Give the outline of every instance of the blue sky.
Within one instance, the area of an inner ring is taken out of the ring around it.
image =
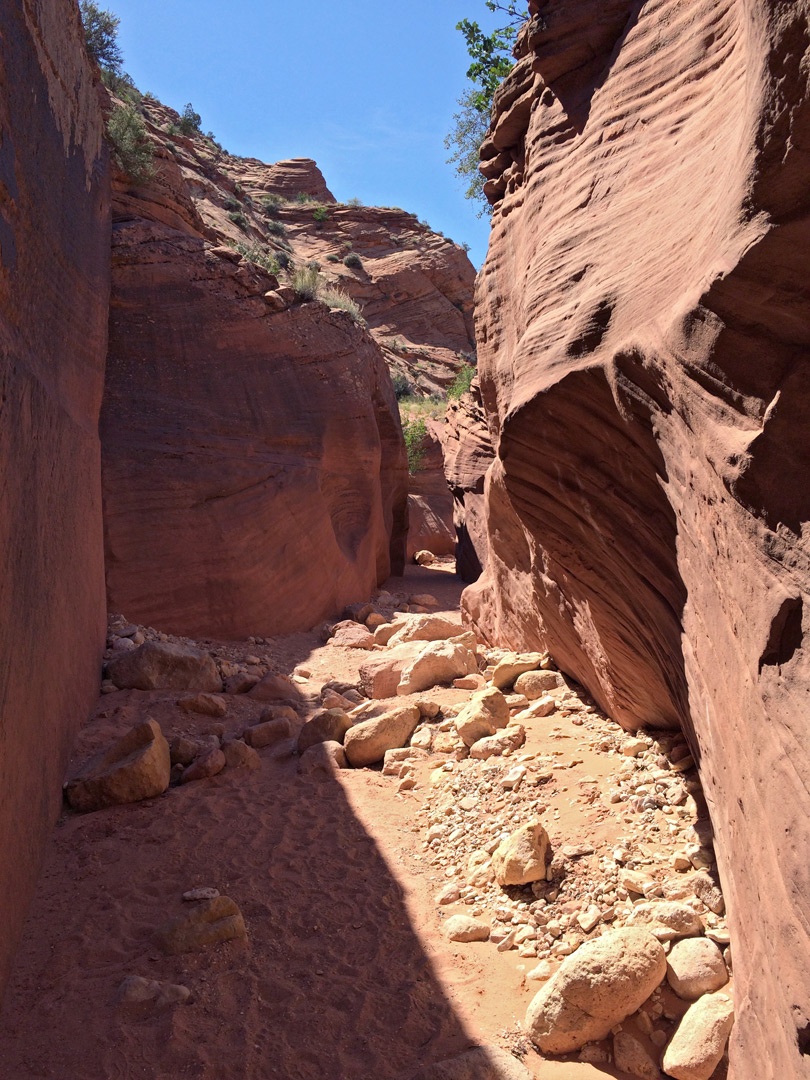
[[[487,218],[477,219],[477,208],[463,197],[463,184],[447,161],[443,138],[451,127],[457,99],[466,88],[467,52],[456,22],[467,16],[488,27],[496,25],[482,0],[410,0],[402,5],[376,0],[311,0],[306,4],[284,0],[195,0],[99,0],[99,6],[114,11],[121,19],[119,42],[124,52],[124,65],[138,87],[180,111],[189,100],[202,117],[202,123],[230,153],[273,161],[291,157],[315,157],[337,199],[357,197],[369,205],[396,205],[413,212],[458,242],[470,243],[473,262],[479,266],[485,256],[489,229]]]

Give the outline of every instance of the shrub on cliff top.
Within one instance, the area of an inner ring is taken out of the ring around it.
[[[256,244],[251,245],[244,242],[236,242],[235,248],[246,260],[263,269],[273,276],[277,276],[281,267],[276,257],[270,253],[269,249],[260,246]]]
[[[122,105],[113,109],[107,121],[107,133],[114,162],[135,186],[141,186],[149,182],[155,175],[154,156],[154,147],[150,140],[143,120],[132,105]]]
[[[356,269],[362,269],[362,262],[359,255],[353,252],[344,256],[343,262],[346,267]]]

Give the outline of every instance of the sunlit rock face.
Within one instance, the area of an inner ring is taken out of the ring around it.
[[[110,608],[144,624],[191,636],[245,637],[306,630],[351,602],[366,599],[375,587],[403,566],[407,520],[407,464],[394,389],[382,352],[370,334],[347,314],[316,300],[305,302],[277,277],[227,244],[226,217],[206,220],[197,206],[225,199],[234,182],[216,170],[214,149],[201,138],[180,140],[181,153],[172,153],[165,132],[150,121],[157,170],[153,181],[136,189],[122,175],[115,178],[109,353],[101,422],[107,585]],[[316,190],[319,171],[309,162],[309,187]],[[209,199],[195,199],[205,181]],[[280,167],[264,166],[272,180]]]
[[[731,1044],[732,1075],[751,1079],[804,1075],[810,981],[807,971],[810,877],[804,852],[808,814],[808,616],[810,475],[810,299],[807,292],[810,189],[807,4],[772,0],[534,1],[515,70],[498,93],[492,127],[481,154],[494,214],[490,254],[477,284],[479,364],[483,400],[498,455],[487,476],[488,561],[484,577],[464,595],[467,616],[491,639],[518,648],[549,648],[559,666],[584,684],[623,727],[686,728],[709,801],[734,935],[737,1022]]]
[[[40,854],[61,802],[61,783],[72,738],[97,696],[105,628],[98,421],[106,348],[110,226],[107,164],[102,142],[103,122],[92,72],[85,53],[77,6],[67,0],[9,1],[0,9],[0,356],[0,657],[0,915],[0,995],[4,986],[38,869]]]

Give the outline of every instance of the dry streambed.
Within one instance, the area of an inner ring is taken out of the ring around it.
[[[542,655],[517,656],[483,648],[458,623],[449,575],[433,572],[434,592],[384,592],[317,635],[241,643],[191,642],[113,619],[98,724],[84,736],[84,747],[98,752],[75,766],[65,796],[74,810],[99,812],[155,799],[153,815],[177,787],[217,797],[224,783],[299,776],[300,798],[328,805],[336,779],[402,890],[410,923],[470,1041],[490,1048],[469,1058],[447,1033],[427,1038],[415,1061],[454,1059],[455,1065],[418,1071],[419,1077],[554,1075],[549,1058],[626,1076],[704,1080],[724,1074],[723,1052],[733,1020],[730,949],[706,809],[685,743],[676,736],[625,735]],[[151,942],[167,957],[255,946],[267,927],[241,910],[242,896],[219,895],[223,881],[195,882],[184,890],[182,909],[152,928]],[[117,1020],[135,1023],[193,1008],[201,993],[193,978],[151,979],[141,966],[116,983]],[[251,821],[225,820],[238,847],[244,829],[262,829],[261,808],[251,807]],[[327,1075],[307,1069],[293,1048],[285,1076]],[[285,820],[292,849],[307,843],[306,829]],[[392,1051],[386,1076],[416,1075],[412,1067],[397,1072]],[[282,933],[293,912],[275,911]]]

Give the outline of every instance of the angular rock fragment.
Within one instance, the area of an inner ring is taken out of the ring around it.
[[[492,855],[492,865],[496,880],[501,886],[526,884],[545,879],[549,848],[548,836],[540,821],[531,821],[523,826],[502,842]]]
[[[224,742],[223,749],[226,765],[230,769],[242,769],[255,770],[260,768],[261,760],[255,749],[238,739]]]
[[[633,909],[627,921],[628,926],[646,927],[661,941],[670,941],[680,938],[703,934],[703,925],[697,913],[687,905],[673,901],[661,901],[649,903],[640,904]]]
[[[221,772],[226,767],[226,758],[222,750],[218,748],[211,748],[198,756],[189,767],[184,770],[181,777],[182,784],[212,777]]]
[[[618,1070],[640,1080],[660,1080],[661,1073],[657,1063],[638,1039],[628,1032],[618,1032],[613,1039],[614,1062]]]
[[[274,745],[279,742],[290,737],[291,733],[290,720],[284,717],[266,721],[253,726],[245,730],[243,737],[248,746],[259,749]]]
[[[201,693],[196,695],[182,698],[177,701],[178,706],[186,711],[218,718],[224,717],[227,712],[227,707],[224,701],[218,696],[206,693]]]
[[[160,795],[168,788],[171,774],[171,758],[169,746],[157,722],[149,720],[133,728],[111,747],[92,758],[83,767],[80,773],[67,783],[65,789],[66,798],[72,808],[83,811],[93,811],[109,806],[134,802]]]
[[[424,646],[421,642],[409,642],[386,651],[373,654],[359,666],[359,676],[361,689],[371,699],[383,699],[397,696],[397,689],[405,669],[421,652]]]
[[[461,914],[457,914],[448,918],[444,924],[444,931],[449,940],[463,943],[479,941],[486,941],[489,937],[491,928],[489,923],[484,920]]]
[[[455,678],[477,671],[477,661],[475,655],[467,645],[451,639],[443,641],[431,642],[404,668],[396,691],[398,695],[406,695],[420,692],[440,684],[451,683]]]
[[[483,738],[493,735],[499,730],[506,727],[510,718],[510,711],[504,695],[497,689],[490,687],[474,695],[455,720],[456,730],[466,745],[471,746]]]
[[[492,735],[478,740],[470,747],[470,757],[474,759],[486,760],[494,756],[500,756],[508,751],[513,752],[524,745],[526,737],[525,728],[521,725],[510,725]]]
[[[108,677],[120,689],[154,690],[159,689],[184,690],[196,690],[215,693],[222,690],[222,681],[213,659],[209,654],[193,648],[172,643],[147,641],[133,652],[111,661],[107,665]]]
[[[511,687],[517,678],[524,673],[538,669],[544,658],[544,654],[536,653],[519,654],[515,653],[506,653],[496,665],[492,677],[492,684],[499,689],[503,690]]]
[[[434,641],[450,639],[459,635],[463,628],[457,623],[436,615],[420,615],[409,618],[388,641],[392,647],[410,641]]]
[[[298,737],[297,745],[299,754],[303,754],[310,747],[319,742],[336,742],[342,744],[346,733],[352,726],[353,720],[342,709],[327,709],[317,714],[304,724]]]

